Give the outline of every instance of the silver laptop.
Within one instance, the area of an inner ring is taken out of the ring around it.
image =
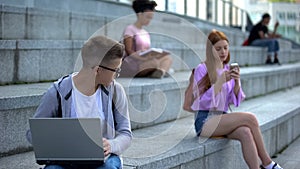
[[[32,142],[36,160],[38,164],[74,164],[103,164],[105,160],[104,155],[102,137],[101,126],[101,122],[100,118],[29,118],[30,129],[32,134]]]

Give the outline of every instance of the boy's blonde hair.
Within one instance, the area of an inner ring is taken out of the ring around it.
[[[92,68],[101,64],[108,64],[113,60],[122,58],[124,53],[124,46],[120,43],[114,40],[113,40],[101,35],[99,35],[91,38],[84,44],[81,50],[81,55],[83,64],[83,68]]]

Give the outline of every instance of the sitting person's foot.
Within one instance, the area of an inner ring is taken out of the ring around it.
[[[272,162],[269,166],[265,167],[262,165],[260,165],[260,169],[283,169],[279,164]]]
[[[281,65],[278,59],[279,58],[275,58],[273,63],[276,64]]]
[[[268,58],[265,63],[266,64],[272,64],[272,63],[271,59]]]
[[[175,71],[173,68],[171,68],[165,73],[164,77],[169,77],[176,72]]]
[[[165,72],[159,69],[155,70],[150,76],[152,78],[162,78],[165,74]]]
[[[272,168],[273,169],[283,169],[279,164],[275,163]]]

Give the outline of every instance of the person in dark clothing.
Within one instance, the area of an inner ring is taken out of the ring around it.
[[[279,23],[277,22],[275,23],[274,30],[273,32],[269,32],[267,25],[269,24],[271,18],[269,14],[267,13],[266,13],[262,16],[262,20],[253,27],[250,33],[248,40],[249,45],[251,46],[255,46],[268,47],[268,53],[266,61],[266,64],[271,64],[273,63],[280,64],[278,57],[279,46],[278,41],[276,38],[280,38],[282,36],[278,34],[276,34],[277,28],[279,25]],[[274,52],[274,60],[272,63],[271,57]]]

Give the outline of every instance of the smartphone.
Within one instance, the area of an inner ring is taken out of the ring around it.
[[[239,67],[238,63],[231,63],[230,66],[230,70],[234,69]]]

